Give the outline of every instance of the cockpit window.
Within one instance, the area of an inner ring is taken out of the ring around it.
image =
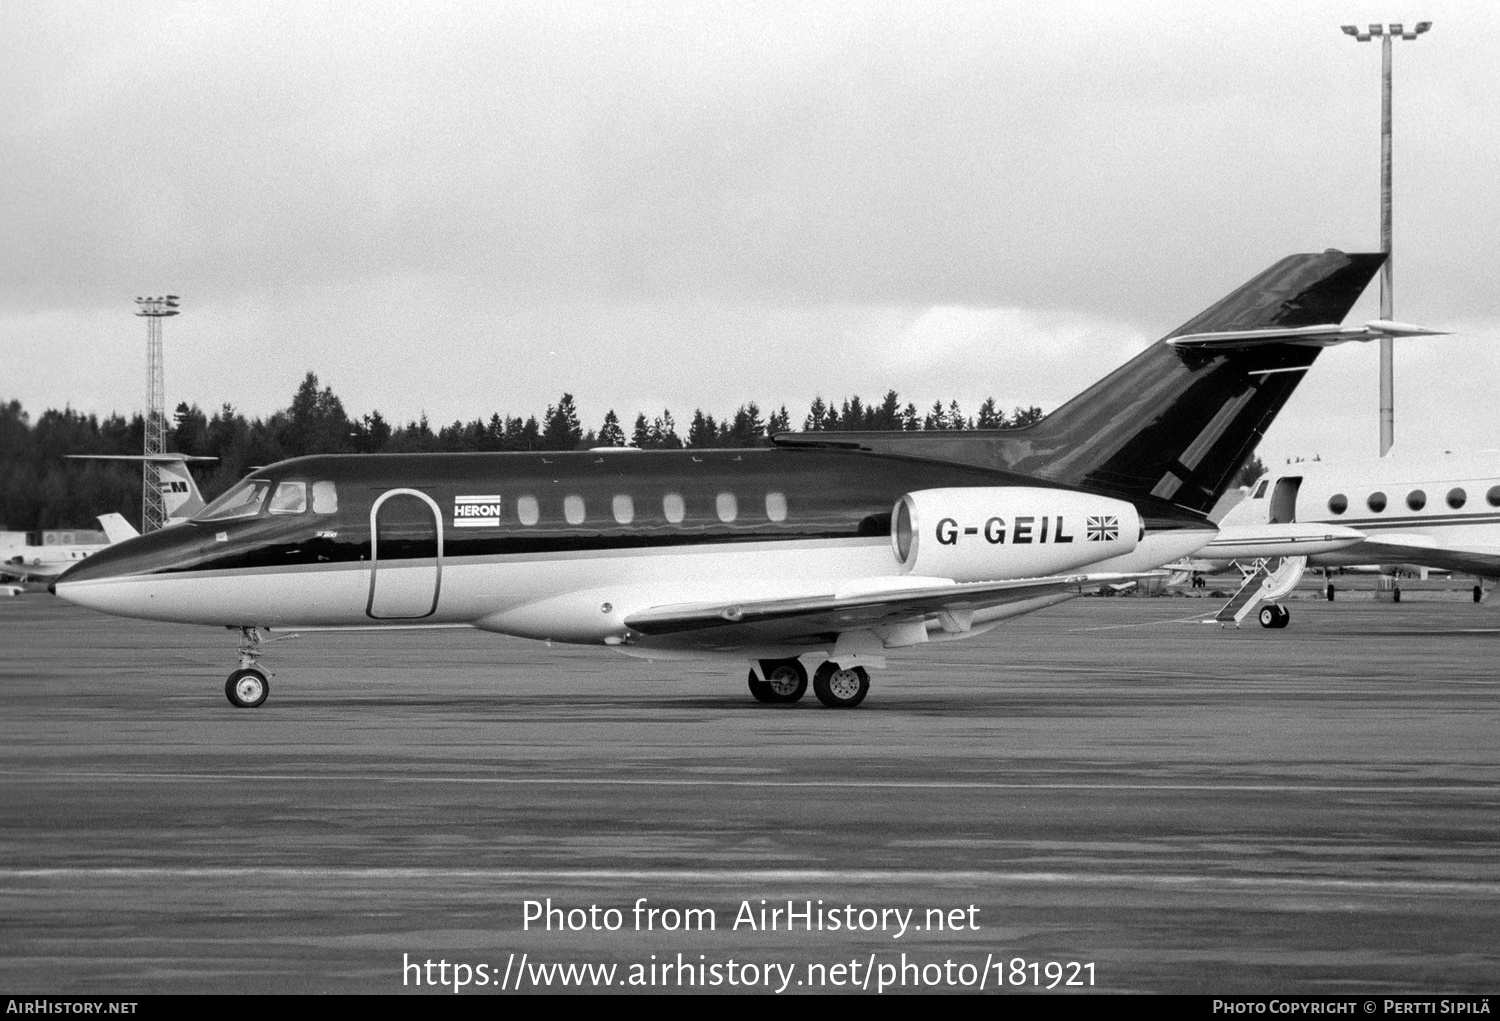
[[[255,516],[260,512],[272,484],[268,479],[248,479],[242,481],[208,505],[194,520],[201,521],[221,521]]]
[[[278,486],[269,506],[270,513],[274,515],[304,513],[307,508],[307,486],[305,482],[297,481],[283,481]]]
[[[1264,497],[1268,484],[1269,479],[1263,479],[1259,484],[1254,492],[1253,499],[1260,499]]]

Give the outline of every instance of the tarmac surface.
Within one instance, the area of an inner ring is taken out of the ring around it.
[[[739,667],[658,662],[461,631],[309,636],[268,647],[272,695],[260,710],[234,710],[221,691],[234,659],[231,632],[111,619],[35,594],[0,601],[0,990],[18,994],[217,992],[434,992],[467,978],[466,995],[568,988],[667,991],[999,991],[1221,993],[1496,993],[1500,974],[1500,604],[1295,602],[1288,630],[1227,630],[1182,622],[1208,604],[1183,599],[1087,598],[1015,621],[979,638],[897,654],[856,711],[753,703]],[[552,964],[614,966],[615,971],[550,971]]]

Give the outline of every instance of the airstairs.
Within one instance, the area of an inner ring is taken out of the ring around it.
[[[1242,620],[1262,604],[1267,604],[1261,620],[1262,626],[1276,628],[1286,626],[1291,614],[1275,602],[1295,589],[1301,578],[1308,562],[1305,556],[1276,558],[1259,558],[1248,563],[1236,563],[1243,576],[1242,585],[1230,600],[1220,609],[1211,622],[1226,626],[1230,624],[1239,627]]]

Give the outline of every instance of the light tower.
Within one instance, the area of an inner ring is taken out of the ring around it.
[[[147,458],[142,467],[143,494],[142,513],[142,532],[147,533],[160,529],[166,525],[166,510],[156,465],[150,456],[165,454],[166,421],[164,407],[164,373],[161,322],[163,318],[178,315],[179,296],[166,296],[134,299],[139,307],[138,316],[147,318],[148,332],[148,370],[147,407],[145,415],[144,452]]]
[[[1392,125],[1392,43],[1395,38],[1413,40],[1430,29],[1431,21],[1421,21],[1411,30],[1405,30],[1403,23],[1371,24],[1363,30],[1353,25],[1341,26],[1342,32],[1363,43],[1377,37],[1382,40],[1381,193],[1381,247],[1386,256],[1381,272],[1381,319],[1387,321],[1393,319],[1393,270],[1391,193],[1392,159],[1391,129]],[[1388,336],[1380,339],[1380,456],[1385,456],[1393,443],[1393,351],[1392,338]]]

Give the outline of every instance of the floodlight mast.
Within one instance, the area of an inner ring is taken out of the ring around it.
[[[148,381],[144,436],[144,452],[149,458],[142,465],[142,532],[147,533],[164,528],[167,522],[166,508],[157,466],[148,456],[165,453],[164,372],[161,332],[161,319],[179,314],[179,297],[174,295],[134,299],[139,307],[136,316],[148,318]]]
[[[1392,186],[1392,43],[1395,38],[1414,40],[1431,28],[1431,21],[1420,21],[1409,31],[1402,23],[1370,24],[1365,30],[1353,25],[1341,25],[1341,31],[1362,43],[1378,37],[1382,40],[1381,249],[1387,255],[1380,274],[1381,318],[1388,321],[1393,318]],[[1393,444],[1393,339],[1387,336],[1380,339],[1380,456],[1385,456]]]

